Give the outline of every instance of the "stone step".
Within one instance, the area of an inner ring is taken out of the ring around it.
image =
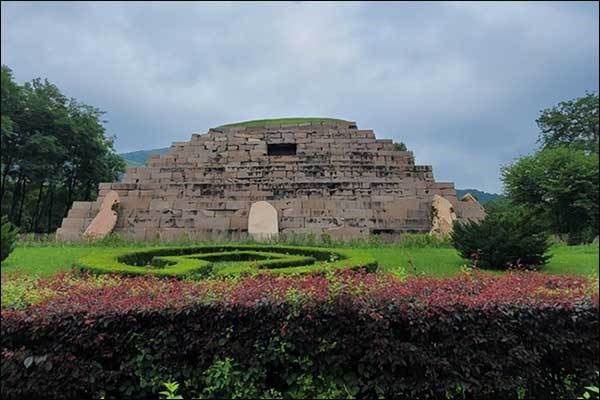
[[[91,207],[93,203],[94,202],[84,201],[74,201],[72,205],[72,208],[75,209],[80,209],[89,210]]]
[[[91,220],[90,218],[81,218],[65,217],[67,218],[63,218],[62,224],[61,226],[62,228],[74,230],[75,229],[81,230],[82,233]]]
[[[71,208],[68,213],[67,218],[88,218],[93,217],[93,212],[91,209],[75,208]]]
[[[60,227],[62,228],[58,228],[56,232],[56,236],[58,240],[69,241],[74,241],[79,240],[81,239],[81,235],[82,233],[78,230],[73,230]]]

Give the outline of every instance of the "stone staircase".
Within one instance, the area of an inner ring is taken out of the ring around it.
[[[67,241],[76,240],[80,240],[84,232],[99,211],[99,206],[97,202],[74,201],[72,208],[69,211],[67,217],[63,218],[61,227],[57,229],[56,234],[57,239]]]

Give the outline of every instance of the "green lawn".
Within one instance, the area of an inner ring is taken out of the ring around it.
[[[448,248],[371,248],[362,250],[378,260],[379,264],[383,269],[394,272],[401,268],[410,273],[416,271],[417,275],[422,273],[435,276],[451,276],[457,273],[462,265],[469,264],[466,260],[462,259],[454,249]],[[582,245],[580,246],[555,246],[551,250],[552,257],[547,265],[543,267],[542,271],[555,274],[598,275],[599,251],[597,246]],[[410,259],[415,268],[410,267]]]
[[[20,272],[33,275],[47,276],[59,271],[68,270],[76,259],[88,254],[93,251],[98,252],[109,250],[105,248],[81,247],[61,247],[50,246],[46,247],[26,247],[16,248],[2,264],[2,273]]]
[[[407,273],[411,273],[424,274],[438,276],[451,276],[457,273],[462,265],[468,263],[459,257],[458,253],[453,248],[366,248],[359,250],[365,252],[377,260],[380,268],[390,272],[398,272],[403,270]]]
[[[297,124],[311,122],[347,122],[349,121],[338,119],[332,118],[310,117],[301,117],[297,118],[279,118],[269,119],[253,120],[234,123],[219,126],[218,128],[229,127],[247,127],[264,126],[286,124]]]
[[[452,248],[431,248],[381,247],[361,247],[352,250],[370,255],[375,258],[383,270],[399,273],[402,269],[408,273],[413,273],[416,268],[416,273],[442,277],[454,275],[460,270],[460,266],[466,264]],[[2,272],[6,273],[21,272],[33,275],[47,276],[59,271],[68,270],[75,260],[92,252],[98,253],[113,250],[113,247],[95,247],[55,246],[39,247],[21,247],[16,249],[2,265]],[[599,260],[598,246],[584,245],[580,246],[556,246],[551,249],[552,259],[542,270],[549,273],[560,274],[597,275],[599,270],[598,266]],[[139,246],[130,248],[140,250]]]
[[[595,273],[596,277],[599,273],[599,250],[598,246],[569,246],[553,247],[551,250],[552,257],[546,268],[549,273],[562,274],[591,275]]]

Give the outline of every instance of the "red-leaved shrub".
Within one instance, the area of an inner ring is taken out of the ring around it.
[[[316,381],[324,376],[353,387],[360,398],[389,397],[439,398],[459,383],[469,398],[515,398],[517,390],[527,389],[528,398],[550,398],[564,391],[562,378],[568,375],[576,388],[589,383],[598,367],[598,295],[586,278],[517,272],[498,275],[475,273],[444,279],[419,277],[403,281],[388,275],[343,271],[335,274],[294,277],[261,276],[227,281],[199,281],[163,280],[149,277],[119,278],[108,285],[96,285],[92,276],[75,279],[67,274],[38,281],[37,286],[53,294],[24,310],[2,309],[2,395],[8,398],[88,398],[104,392],[108,397],[137,398],[156,397],[160,379],[192,382],[183,388],[185,396],[197,395],[201,389],[190,377],[199,376],[216,360],[229,357],[248,371],[260,371],[255,385],[282,393],[289,389],[298,373],[295,361],[300,358],[313,365],[308,370]],[[273,342],[284,343],[285,353],[275,349]],[[153,371],[152,380],[143,374]]]

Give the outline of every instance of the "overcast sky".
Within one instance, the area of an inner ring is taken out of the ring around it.
[[[405,142],[420,164],[432,164],[437,181],[454,181],[457,187],[500,192],[499,166],[535,150],[537,135],[536,119],[541,109],[598,89],[599,54],[598,49],[599,14],[597,2],[507,3],[307,3],[159,3],[61,2],[53,3],[1,2],[1,62],[10,67],[19,83],[38,77],[47,78],[69,96],[107,111],[107,133],[117,136],[116,147],[119,152],[166,147],[174,141],[188,140],[192,132],[203,133],[210,127],[241,120],[291,116],[329,116],[357,121],[359,128],[374,129],[377,136]]]

